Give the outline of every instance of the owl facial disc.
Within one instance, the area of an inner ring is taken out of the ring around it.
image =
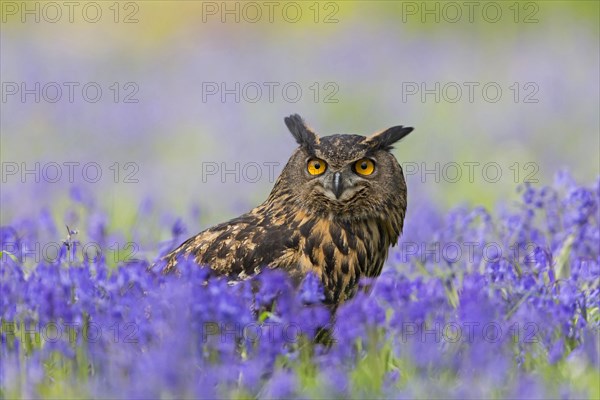
[[[348,171],[333,171],[324,175],[316,187],[318,191],[324,195],[330,200],[336,203],[343,203],[354,197],[359,190],[364,187],[354,178],[353,180],[352,174]]]

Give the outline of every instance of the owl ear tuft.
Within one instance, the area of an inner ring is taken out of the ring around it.
[[[393,148],[392,145],[406,136],[415,129],[411,127],[395,126],[383,131],[374,134],[367,139],[367,143],[371,146],[372,150],[390,150]]]
[[[296,140],[296,142],[310,152],[313,152],[314,148],[319,142],[319,138],[317,134],[311,129],[307,126],[301,116],[297,114],[294,114],[290,116],[285,118],[284,121],[286,125]]]

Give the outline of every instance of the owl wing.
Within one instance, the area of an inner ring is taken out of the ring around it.
[[[207,265],[218,274],[227,276],[232,280],[240,280],[245,279],[259,272],[265,267],[280,268],[291,270],[296,268],[298,257],[298,250],[299,234],[281,221],[264,214],[258,210],[254,210],[248,213],[224,223],[220,224],[201,232],[187,240],[165,257],[167,263],[163,271],[168,272],[175,269],[178,257],[182,256],[187,257],[192,256],[198,264]]]

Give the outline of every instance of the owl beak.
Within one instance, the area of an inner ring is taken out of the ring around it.
[[[333,176],[333,192],[336,197],[336,199],[339,199],[344,189],[342,177],[340,172],[335,172]]]

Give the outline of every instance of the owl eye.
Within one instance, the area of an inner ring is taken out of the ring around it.
[[[327,168],[327,164],[324,160],[316,158],[315,158],[308,160],[307,166],[307,170],[309,174],[315,176],[323,174],[326,170]]]
[[[364,159],[358,160],[354,165],[354,171],[358,174],[363,176],[367,176],[371,175],[374,171],[375,169],[375,165],[373,161],[369,159],[365,158]]]

